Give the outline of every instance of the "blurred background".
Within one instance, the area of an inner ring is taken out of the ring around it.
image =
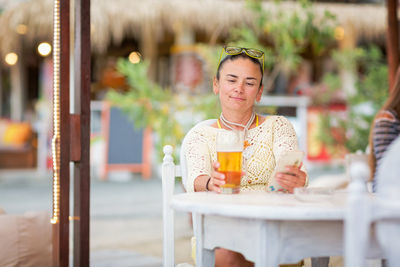
[[[387,9],[384,0],[310,1],[175,0],[142,1],[138,0],[91,0],[91,181],[91,248],[95,263],[100,266],[116,255],[127,262],[115,266],[160,266],[162,254],[161,191],[160,171],[163,145],[169,144],[175,147],[175,162],[179,164],[179,146],[186,132],[196,123],[204,119],[218,117],[220,112],[217,99],[212,93],[212,79],[216,69],[222,46],[226,44],[262,49],[265,53],[264,96],[257,108],[261,114],[284,114],[292,121],[298,134],[300,147],[307,153],[306,162],[311,182],[319,180],[332,187],[345,187],[348,180],[345,173],[345,154],[366,150],[371,121],[389,93],[386,38],[387,32]],[[6,213],[17,214],[35,210],[51,211],[51,186],[52,166],[51,143],[52,134],[53,66],[52,58],[53,4],[52,0],[0,0],[0,206]],[[177,261],[191,262],[190,249],[191,226],[188,214],[177,214]],[[183,191],[178,183],[175,190]]]

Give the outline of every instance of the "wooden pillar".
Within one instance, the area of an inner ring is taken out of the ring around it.
[[[22,54],[22,49],[17,49],[18,60],[16,64],[10,67],[11,83],[11,91],[10,116],[12,120],[19,121],[23,120],[24,106],[25,106],[26,90],[25,78],[26,78],[24,66],[24,58]]]
[[[192,27],[186,25],[181,21],[176,21],[174,25],[175,40],[174,45],[171,50],[172,60],[171,79],[174,90],[181,93],[200,93],[199,88],[203,75],[202,68],[203,70],[202,63],[198,56],[195,45],[195,33]]]
[[[73,266],[89,266],[89,257],[90,207],[90,109],[90,82],[91,72],[90,65],[91,61],[90,40],[90,0],[75,0],[75,22],[74,69],[75,89],[74,98],[74,110],[76,121],[71,123],[71,133],[81,141],[77,144],[72,143],[73,149],[71,155],[71,159],[74,163],[73,175],[74,179],[74,247],[73,255],[74,261]]]
[[[73,266],[89,266],[89,218],[90,177],[89,173],[90,127],[90,0],[75,0],[75,21],[74,66],[73,71],[75,75],[71,76],[70,69],[70,0],[55,0],[54,15],[54,104],[54,122],[53,155],[54,174],[53,185],[53,230],[53,266],[69,267],[69,219],[74,220],[73,247]],[[70,182],[69,169],[71,160],[74,164],[73,176],[74,180],[74,216],[69,216],[70,212],[69,200],[70,192]],[[70,77],[74,77],[74,102],[73,110],[74,114],[70,114]]]
[[[397,9],[398,5],[397,0],[387,0],[387,17],[388,21],[387,36],[387,56],[389,72],[389,86],[390,90],[392,90],[396,73],[399,63],[399,33],[398,24]]]
[[[70,175],[69,171],[70,153],[70,127],[69,123],[70,119],[69,103],[70,55],[70,4],[69,0],[54,0],[54,39],[53,43],[54,49],[53,55],[54,59],[54,111],[55,115],[54,120],[53,155],[53,169],[54,173],[53,184],[53,266],[65,267],[69,267],[69,214]]]
[[[356,68],[356,64],[350,64],[345,66],[341,66],[339,71],[343,89],[347,96],[353,96],[357,92],[356,85],[356,75],[357,71]],[[349,21],[343,25],[344,32],[343,39],[339,40],[339,48],[342,50],[350,50],[355,49],[358,37],[357,32],[354,27],[355,26]],[[353,63],[355,62],[350,62]]]
[[[0,68],[0,117],[2,117],[3,113],[2,115],[3,99],[3,89],[2,72],[1,65]]]
[[[152,21],[147,21],[144,25],[141,30],[140,49],[144,59],[150,62],[149,68],[148,75],[150,79],[154,80],[156,79],[157,69],[157,57],[158,51],[157,42],[155,38],[154,28]]]
[[[54,49],[54,126],[53,149],[53,167],[54,171],[53,186],[53,266],[69,267],[69,220],[72,219],[74,223],[73,244],[73,266],[89,266],[89,225],[90,217],[89,213],[90,183],[89,167],[90,143],[90,12],[90,0],[74,0],[75,13],[73,62],[76,64],[72,70],[75,75],[71,75],[70,68],[71,47],[70,42],[70,14],[71,8],[69,0],[54,0],[54,39],[53,43]],[[73,202],[74,210],[74,216],[70,216],[69,198],[70,194],[70,175],[69,170],[71,161],[73,162],[74,192]],[[73,114],[70,114],[70,77],[74,78],[73,108]]]

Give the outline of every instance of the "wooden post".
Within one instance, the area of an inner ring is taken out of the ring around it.
[[[2,71],[3,71],[0,65],[0,117],[4,114],[2,114],[3,98],[3,82],[2,78],[3,80]]]
[[[60,241],[60,267],[69,267],[69,237],[70,193],[70,174],[69,170],[70,154],[70,127],[69,123],[61,123],[70,121],[70,37],[70,0],[61,0],[60,3],[60,43],[61,47],[60,66],[60,120],[60,131],[61,135],[60,142],[60,225],[60,229],[59,233]]]
[[[399,65],[399,33],[398,24],[397,9],[398,3],[397,5],[397,0],[387,0],[388,27],[387,30],[387,55],[389,74],[389,89],[392,90],[398,65]]]
[[[53,266],[69,267],[69,219],[74,220],[73,247],[73,266],[89,266],[89,222],[90,172],[89,168],[90,142],[90,17],[90,0],[75,0],[75,10],[74,79],[74,114],[70,114],[70,12],[71,8],[69,0],[55,0],[54,17],[54,108],[55,116],[54,120],[55,134],[53,138],[54,167],[53,196],[54,200],[53,217]],[[74,164],[74,216],[70,216],[70,208],[69,204],[70,198],[70,176],[69,169],[71,160]]]
[[[342,84],[343,89],[347,96],[352,96],[357,93],[356,86],[356,75],[357,71],[354,64],[350,64],[345,67],[340,68],[340,76]],[[353,24],[349,22],[343,25],[344,29],[344,35],[343,39],[339,41],[339,48],[342,50],[348,50],[355,49],[356,47],[358,36]]]
[[[70,4],[69,0],[60,0],[55,2],[54,13],[54,70],[54,86],[58,89],[54,97],[54,105],[59,107],[59,117],[55,118],[60,121],[55,124],[55,140],[53,153],[57,154],[52,156],[58,158],[58,162],[53,162],[56,166],[54,169],[55,174],[53,184],[53,192],[54,204],[57,203],[53,211],[56,215],[53,219],[53,266],[62,267],[69,267],[69,209],[70,179],[69,175],[70,149],[70,127],[69,123],[70,117],[69,106],[70,52]]]
[[[75,145],[76,146],[74,150],[80,153],[72,159],[74,162],[74,218],[74,249],[73,253],[74,257],[74,266],[89,266],[89,256],[90,252],[89,243],[90,221],[90,75],[90,61],[91,57],[90,44],[90,0],[75,0],[75,34],[74,57],[75,66],[74,70],[75,88],[74,111],[78,119],[78,127],[75,127],[76,133],[80,138],[80,143]]]
[[[146,21],[141,30],[141,33],[140,50],[142,53],[143,58],[149,61],[150,63],[149,67],[148,76],[151,80],[155,81],[156,80],[157,68],[157,52],[158,54],[157,45],[157,41],[155,37],[154,30],[154,26],[152,22],[150,21]]]
[[[26,96],[26,89],[27,91],[25,80],[26,79],[25,68],[23,50],[21,47],[17,47],[16,52],[18,56],[18,61],[14,66],[10,66],[11,82],[11,101],[10,106],[11,110],[10,111],[11,119],[17,121],[22,121],[23,119]]]

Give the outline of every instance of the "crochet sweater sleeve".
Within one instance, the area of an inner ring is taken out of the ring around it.
[[[210,150],[209,146],[215,147],[215,137],[212,136],[212,132],[213,132],[211,127],[202,127],[192,132],[187,138],[187,143],[185,152],[187,165],[188,177],[187,175],[186,188],[187,192],[194,192],[194,181],[198,176],[203,175],[211,175],[211,170],[212,162],[217,160],[213,156],[213,154]]]

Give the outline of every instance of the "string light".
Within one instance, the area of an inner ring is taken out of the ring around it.
[[[49,55],[51,52],[52,48],[50,44],[46,42],[43,42],[39,44],[37,50],[40,55],[44,57]]]
[[[129,60],[132,64],[136,64],[140,62],[141,60],[141,56],[139,52],[134,52],[136,51],[130,53],[128,58]]]
[[[28,29],[27,25],[23,24],[18,24],[16,28],[16,32],[21,35],[25,35],[27,33]]]
[[[11,52],[7,54],[6,54],[5,58],[5,62],[9,65],[12,66],[16,64],[18,60],[18,55],[16,53],[12,52]]]
[[[56,224],[59,222],[60,212],[60,0],[54,0],[54,20],[53,45],[54,47],[53,60],[53,120],[54,134],[52,140],[52,149],[53,171],[53,210],[51,222],[52,224]]]

